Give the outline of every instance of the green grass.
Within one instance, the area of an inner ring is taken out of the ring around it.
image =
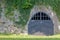
[[[56,38],[42,38],[44,39],[40,38],[36,39],[38,38],[1,38],[0,40],[60,40],[60,39]]]
[[[20,35],[13,34],[11,35],[0,35],[0,40],[60,40],[60,33],[59,35],[47,36],[39,36],[27,35],[20,34]]]
[[[60,40],[60,39],[56,38],[42,38],[44,39],[40,38],[36,39],[38,38],[1,38],[0,40]]]
[[[0,35],[0,38],[60,38],[60,34],[56,35],[48,36],[39,36],[33,35],[29,35],[19,34],[21,35],[17,34],[12,34],[10,35]]]

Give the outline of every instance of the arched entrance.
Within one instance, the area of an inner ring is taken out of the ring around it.
[[[41,34],[46,35],[53,35],[54,33],[54,26],[53,28],[54,25],[50,17],[50,16],[43,12],[38,12],[32,16],[29,22],[28,27],[28,34],[33,34],[37,33],[41,35]]]

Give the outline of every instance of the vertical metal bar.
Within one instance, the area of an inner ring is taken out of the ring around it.
[[[41,11],[40,13],[40,21],[41,19]]]

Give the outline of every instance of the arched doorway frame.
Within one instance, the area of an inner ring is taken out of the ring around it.
[[[55,11],[54,13],[52,9],[49,5],[48,8],[46,6],[40,5],[42,6],[35,5],[31,10],[29,19],[26,26],[27,28],[26,27],[27,31],[28,34],[28,26],[29,22],[33,15],[37,13],[38,12],[44,12],[48,14],[46,15],[49,15],[54,24],[54,34],[58,34],[59,33],[58,24],[59,26],[59,21],[57,17]]]

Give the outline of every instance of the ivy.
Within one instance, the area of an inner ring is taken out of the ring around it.
[[[22,8],[24,9],[31,8],[32,7],[31,0],[25,0],[25,3],[23,3]]]

